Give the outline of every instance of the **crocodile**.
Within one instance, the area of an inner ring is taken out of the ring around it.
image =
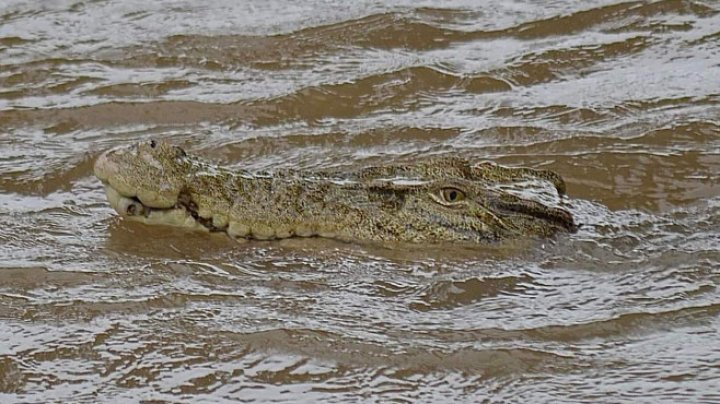
[[[292,237],[327,237],[347,241],[431,243],[455,242],[484,243],[519,237],[550,237],[559,232],[574,232],[577,227],[570,211],[518,195],[499,186],[503,184],[532,184],[537,181],[552,185],[561,196],[565,193],[565,182],[554,171],[519,167],[508,167],[486,162],[475,164],[458,157],[431,158],[419,163],[367,167],[348,171],[334,170],[280,170],[273,172],[255,172],[225,168],[190,155],[182,148],[165,141],[151,140],[108,150],[100,155],[94,164],[94,174],[104,183],[108,201],[120,216],[145,223],[179,226],[210,232],[223,232],[235,239],[271,240]]]

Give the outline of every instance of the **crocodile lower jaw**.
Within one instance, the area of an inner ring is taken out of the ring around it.
[[[209,229],[198,222],[186,208],[177,206],[170,208],[152,208],[145,205],[136,197],[129,197],[122,194],[110,185],[105,182],[105,189],[108,201],[114,210],[121,216],[128,219],[152,225],[163,225],[186,228],[194,230],[209,231]]]
[[[304,226],[298,225],[291,229],[274,229],[260,223],[256,223],[252,226],[231,220],[222,227],[215,227],[212,220],[200,218],[193,208],[183,205],[181,198],[176,205],[170,208],[160,208],[150,207],[144,204],[137,197],[124,195],[106,182],[105,189],[108,201],[112,207],[121,217],[146,224],[178,227],[205,232],[222,232],[236,240],[246,239],[265,240],[281,239],[293,237],[316,237],[335,238],[339,236],[334,232],[319,230],[312,226]]]

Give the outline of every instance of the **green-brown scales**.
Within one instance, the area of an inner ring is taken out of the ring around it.
[[[122,216],[152,224],[163,224],[187,227],[208,231],[223,231],[233,238],[266,239],[319,236],[347,240],[419,242],[431,243],[450,242],[466,242],[479,243],[521,236],[549,236],[561,231],[572,231],[576,228],[571,214],[562,208],[552,207],[502,190],[497,185],[522,182],[547,181],[562,195],[566,189],[562,178],[553,171],[505,167],[488,163],[473,165],[461,158],[436,158],[419,164],[370,167],[354,171],[285,171],[264,175],[229,170],[206,163],[188,155],[180,148],[161,141],[151,141],[130,146],[112,149],[101,155],[95,165],[95,175],[105,184],[109,201],[115,210]]]

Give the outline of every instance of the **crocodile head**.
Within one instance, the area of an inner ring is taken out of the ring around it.
[[[520,236],[548,236],[560,231],[573,231],[576,227],[568,211],[508,192],[498,185],[530,180],[541,180],[553,184],[561,192],[565,185],[558,175],[550,171],[504,167],[491,164],[472,165],[462,159],[452,158],[430,160],[419,164],[372,167],[349,172],[327,171],[302,172],[298,171],[278,172],[272,175],[254,176],[246,172],[235,172],[208,164],[188,155],[180,148],[161,141],[148,142],[108,150],[95,163],[95,174],[105,185],[108,198],[113,208],[122,216],[152,224],[166,224],[212,231],[223,231],[235,238],[273,239],[295,236],[326,236],[347,240],[433,242],[454,241],[481,242]]]
[[[184,150],[165,142],[152,140],[148,142],[139,143],[112,149],[105,152],[96,160],[94,167],[95,176],[105,185],[107,199],[115,211],[121,216],[151,224],[160,224],[180,226],[200,229],[195,220],[188,214],[187,210],[178,206],[178,198],[195,163],[192,159],[188,158]]]

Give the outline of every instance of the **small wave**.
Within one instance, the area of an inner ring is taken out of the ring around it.
[[[473,278],[457,281],[446,280],[435,282],[417,292],[418,298],[408,305],[411,309],[420,311],[443,310],[456,308],[472,304],[482,299],[491,298],[503,294],[523,294],[533,280],[528,274],[519,276],[506,276],[494,278],[490,277],[484,278]]]

